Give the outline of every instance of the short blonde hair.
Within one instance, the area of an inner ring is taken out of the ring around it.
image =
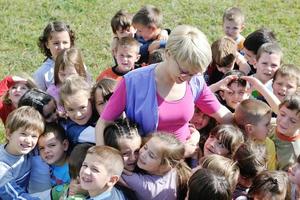
[[[224,176],[228,181],[231,187],[231,191],[234,191],[238,182],[239,172],[239,167],[238,167],[236,162],[233,161],[233,160],[220,155],[214,154],[213,155],[209,155],[205,156],[200,159],[201,165],[202,168],[206,168],[211,170],[222,176]]]
[[[207,38],[204,33],[203,33],[198,29],[194,27],[187,25],[180,25],[175,28],[171,33],[167,42],[166,46],[166,50],[170,52],[170,53],[178,62],[187,64],[192,69],[196,69],[200,72],[204,71],[210,63],[212,59],[212,54],[210,45],[208,42]]]
[[[14,132],[19,129],[25,130],[38,132],[39,136],[40,135],[44,132],[45,125],[43,116],[34,108],[30,106],[23,106],[21,107],[16,109],[9,114],[6,121],[5,126],[6,132],[6,136],[9,136]]]
[[[270,55],[271,54],[275,54],[280,56],[280,59],[282,59],[283,54],[281,49],[279,45],[277,44],[279,43],[274,42],[272,43],[264,43],[263,46],[262,44],[258,50],[256,57],[257,62],[258,61],[263,53],[266,53]]]
[[[275,73],[273,79],[273,84],[279,76],[283,77],[287,77],[291,79],[296,79],[297,85],[297,91],[299,91],[300,87],[300,67],[292,64],[283,64]]]
[[[122,155],[120,151],[114,148],[107,146],[94,146],[90,148],[89,148],[87,152],[87,154],[89,154],[93,155],[93,157],[101,162],[111,176],[114,175],[121,176],[122,172],[124,168],[124,164]]]
[[[248,99],[243,101],[239,104],[235,110],[234,119],[235,123],[242,129],[244,130],[246,125],[248,124],[255,125],[259,122],[265,117],[267,116],[271,116],[272,112],[271,108],[265,103],[263,101],[254,99]]]
[[[236,7],[231,7],[227,9],[226,9],[223,15],[223,24],[225,20],[232,21],[236,23],[239,23],[244,24],[245,18],[244,14],[240,8]]]
[[[91,89],[90,85],[86,82],[84,78],[78,75],[72,75],[66,79],[60,88],[60,100],[62,105],[64,105],[67,97],[68,97],[77,93],[78,92],[83,92],[86,97],[90,99],[91,95]]]

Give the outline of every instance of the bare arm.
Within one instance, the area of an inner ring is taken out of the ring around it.
[[[209,86],[210,90],[214,93],[220,90],[224,90],[228,89],[227,87],[228,83],[234,79],[236,79],[239,77],[235,75],[231,75],[229,76],[228,76],[222,79],[216,83],[213,84]]]
[[[236,57],[236,63],[239,67],[239,70],[244,72],[246,75],[249,74],[250,70],[251,72],[251,68],[250,66],[247,62],[247,61],[244,57],[244,56],[237,52]]]
[[[95,129],[95,131],[96,145],[104,145],[104,138],[103,134],[106,127],[112,123],[114,122],[104,120],[100,118],[99,117],[99,121],[98,119]]]
[[[228,110],[225,106],[221,105],[220,109],[216,112],[210,115],[212,117],[216,119],[217,121],[218,122],[222,124],[231,124],[233,121],[233,115],[230,110]]]

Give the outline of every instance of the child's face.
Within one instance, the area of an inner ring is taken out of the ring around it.
[[[103,97],[103,93],[102,89],[98,88],[95,91],[95,106],[97,111],[99,115],[100,116],[103,110],[106,103],[105,102]]]
[[[246,99],[249,99],[250,94],[247,92],[246,87],[242,86],[235,82],[232,82],[228,87],[229,90],[225,90],[220,93],[222,98],[230,108],[235,109],[240,103],[241,102]]]
[[[234,40],[236,40],[241,32],[243,31],[244,25],[240,22],[231,21],[226,19],[225,19],[223,24],[223,28],[225,35],[233,39]]]
[[[273,92],[280,101],[282,102],[285,97],[287,96],[295,93],[297,89],[297,79],[294,77],[284,76],[278,75],[276,78],[276,80],[273,80],[273,86],[272,84],[273,90]]]
[[[56,104],[54,100],[50,100],[48,104],[43,107],[43,116],[46,122],[56,122],[57,120],[57,108]]]
[[[293,183],[297,185],[300,185],[300,164],[298,163],[295,164],[295,165],[289,168],[288,173],[289,180]]]
[[[70,48],[71,46],[70,36],[68,32],[66,31],[61,31],[59,32],[52,32],[49,38],[46,45],[47,47],[50,51],[52,55],[52,58],[55,60],[60,51],[61,51],[64,49]]]
[[[253,130],[250,137],[256,140],[260,141],[264,141],[268,135],[270,128],[271,114],[262,118],[256,125],[251,125],[253,126]]]
[[[26,83],[22,82],[18,82],[16,83],[9,89],[8,93],[8,97],[12,102],[13,105],[17,107],[18,103],[20,99],[29,89],[26,85]]]
[[[262,53],[260,57],[255,65],[256,70],[257,69],[256,73],[256,77],[263,83],[265,83],[273,78],[274,75],[278,68],[279,68],[281,59],[280,55],[274,53],[272,54],[266,53]]]
[[[130,138],[122,138],[118,139],[119,149],[122,154],[124,161],[124,168],[129,171],[133,171],[135,169],[138,157],[140,146],[141,148],[141,138],[137,136],[134,137],[129,139]]]
[[[204,145],[204,151],[203,149],[204,156],[208,155],[217,154],[223,156],[227,156],[229,154],[229,150],[225,147],[225,145],[221,143],[221,140],[220,140],[215,137],[211,135],[207,138],[207,139]]]
[[[161,147],[159,146],[164,145],[158,139],[154,138],[152,138],[140,149],[139,153],[139,157],[137,163],[138,167],[146,171],[151,174],[154,174],[160,171],[162,159],[160,149]]]
[[[63,83],[65,80],[66,79],[72,75],[78,74],[74,66],[65,66],[65,67],[64,71],[61,66],[58,72],[58,77],[60,81],[60,83]]]
[[[137,53],[135,48],[127,46],[118,46],[116,56],[117,61],[118,65],[117,70],[123,73],[124,73],[128,72],[133,69],[134,69],[135,63],[136,62],[137,62],[139,58],[139,54]]]
[[[50,165],[57,165],[59,166],[64,164],[66,160],[66,152],[68,148],[68,144],[67,140],[65,140],[62,142],[57,139],[54,134],[55,133],[49,133],[46,135],[44,135],[39,138],[38,143],[40,154],[43,160]]]
[[[285,105],[282,105],[277,116],[276,123],[277,124],[276,128],[278,132],[283,134],[287,136],[294,136],[299,133],[300,125],[300,115],[296,110],[292,110],[288,109]]]
[[[116,32],[117,37],[120,39],[124,37],[134,37],[135,32],[136,34],[136,30],[133,26],[129,26],[131,27],[128,27],[124,29],[121,27],[119,27],[119,28]]]
[[[8,143],[6,147],[6,149],[10,154],[17,155],[25,155],[32,151],[35,147],[36,145],[38,140],[39,134],[37,131],[29,130],[25,130],[21,128],[20,128],[15,131],[11,133],[7,136]]]
[[[246,60],[247,60],[250,65],[255,65],[256,63],[256,54],[252,51],[251,51],[244,47],[243,51],[245,54],[245,56],[244,56]]]
[[[104,165],[102,164],[100,160],[97,159],[97,156],[89,154],[87,154],[84,161],[83,162],[80,171],[80,184],[82,188],[83,189],[88,191],[90,196],[93,197],[98,195],[105,191],[108,188],[107,184],[110,180],[110,176]]]
[[[88,98],[86,93],[82,92],[78,92],[74,94],[69,96],[68,96],[64,102],[64,106],[67,115],[71,120],[80,125],[85,125],[90,119],[92,115],[92,107],[89,99]]]
[[[157,38],[156,37],[156,28],[155,28],[152,26],[145,26],[141,24],[134,24],[135,29],[137,30],[137,34],[142,37],[146,41],[153,39]]]
[[[197,130],[199,130],[206,126],[207,126],[207,125],[209,121],[210,117],[199,110],[198,109],[196,110],[195,108],[195,112],[193,116],[193,117],[190,122],[194,125]]]

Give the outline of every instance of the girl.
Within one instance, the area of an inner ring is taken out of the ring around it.
[[[188,179],[190,175],[190,169],[183,160],[184,156],[184,144],[180,142],[173,136],[169,134],[155,133],[141,149],[140,149],[137,163],[138,167],[146,172],[145,174],[140,174],[134,173],[131,175],[127,175],[123,174],[122,177],[129,188],[134,190],[138,199],[154,199],[152,200],[165,199],[172,200],[185,198],[186,192],[186,187]]]
[[[75,38],[75,34],[70,27],[70,26],[63,22],[58,21],[54,21],[49,23],[45,28],[42,35],[40,36],[38,41],[38,45],[41,51],[46,57],[45,61],[40,68],[37,69],[33,76],[36,82],[38,87],[43,90],[46,91],[50,84],[54,84],[54,63],[59,52],[64,49],[69,48],[74,46]]]
[[[33,107],[41,113],[47,123],[54,122],[58,121],[57,120],[56,103],[54,98],[50,95],[43,91],[35,88],[33,88],[25,93],[21,98],[19,102],[18,107],[25,106],[31,106]]]
[[[54,84],[52,84],[48,87],[47,92],[48,93],[56,99],[57,105],[60,105],[59,98],[59,91],[62,84],[65,80],[65,79],[74,74],[77,74],[87,80],[87,75],[80,50],[76,48],[71,48],[69,49],[65,49],[60,52],[59,53],[55,61],[54,74]],[[64,111],[62,106],[58,106],[58,111],[62,113]]]
[[[3,79],[0,83],[0,98],[1,96],[0,103],[0,116],[3,123],[4,125],[6,120],[6,119],[10,112],[12,112],[16,107],[17,109],[19,101],[26,91],[32,88],[36,87],[36,86],[32,78],[28,75],[24,73],[17,76],[8,76]]]
[[[95,111],[92,110],[91,97],[91,89],[89,84],[81,77],[77,75],[72,75],[65,80],[60,89],[60,97],[62,105],[64,108],[67,119],[63,122],[62,122],[67,134],[69,141],[74,145],[78,143],[86,142],[95,143],[95,128],[94,128],[97,118]]]
[[[189,122],[193,115],[195,104],[207,114],[217,119],[218,122],[230,122],[232,119],[232,114],[229,110],[222,106],[208,88],[202,76],[199,76],[211,61],[211,49],[206,37],[202,32],[195,28],[187,25],[183,25],[175,28],[172,32],[167,42],[166,49],[166,57],[164,61],[150,66],[146,68],[140,68],[129,73],[124,76],[102,113],[96,129],[97,145],[103,144],[103,131],[106,126],[117,118],[125,111],[127,117],[138,125],[141,131],[142,136],[150,134],[156,131],[166,131],[175,135],[180,141],[185,142],[190,137]],[[182,108],[178,113],[178,108]]]
[[[286,172],[282,171],[264,171],[259,174],[253,179],[253,183],[248,192],[248,196],[250,197],[254,200],[262,200],[266,199],[279,200],[292,199],[288,197],[289,181]]]
[[[93,106],[93,110],[97,110],[97,111],[99,115],[100,116],[106,103],[109,99],[113,93],[116,87],[117,83],[117,81],[113,79],[109,78],[104,78],[99,81],[93,86],[91,94],[91,98]]]
[[[204,145],[203,154],[204,156],[213,154],[217,154],[226,157],[231,158],[233,154],[236,150],[240,144],[244,142],[244,138],[243,134],[240,129],[232,125],[218,125],[210,132],[209,136]]]

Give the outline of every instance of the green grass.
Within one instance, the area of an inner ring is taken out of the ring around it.
[[[275,32],[284,52],[284,61],[288,63],[300,64],[300,59],[299,55],[300,49],[300,25],[297,19],[300,19],[300,3],[296,0],[281,0],[266,1],[254,0],[250,1],[246,0],[232,1],[213,0],[209,1],[201,0],[151,0],[147,1],[111,0],[54,0],[50,1],[44,0],[0,0],[0,78],[21,71],[32,73],[42,64],[44,57],[40,52],[37,46],[37,40],[43,29],[49,21],[60,20],[67,22],[75,31],[78,38],[75,45],[82,50],[86,64],[95,78],[102,69],[111,65],[112,61],[110,54],[109,47],[111,36],[110,20],[116,11],[122,8],[134,13],[143,5],[148,4],[153,4],[162,10],[164,17],[164,27],[172,29],[177,25],[182,24],[190,24],[196,26],[205,33],[211,42],[222,36],[222,13],[227,7],[234,6],[240,7],[244,12],[246,16],[246,28],[243,33],[244,36],[258,28],[263,27],[267,27],[271,29]],[[0,135],[0,142],[4,137]],[[2,133],[4,128],[0,128]]]

